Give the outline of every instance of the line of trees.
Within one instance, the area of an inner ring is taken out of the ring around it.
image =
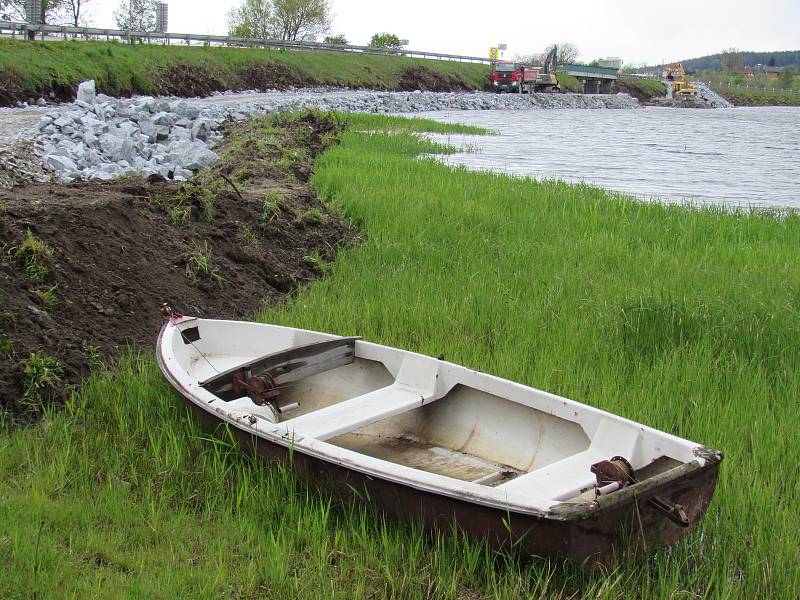
[[[318,36],[329,32],[333,17],[330,0],[242,0],[240,5],[230,10],[227,15],[229,35],[237,37],[268,38],[294,41],[301,40],[316,40]],[[157,0],[122,0],[113,14],[118,28],[136,31],[153,31],[156,26]],[[47,24],[70,24],[76,26],[87,26],[86,6],[94,0],[41,0],[41,22]],[[0,0],[0,20],[25,20],[25,0]],[[403,49],[403,41],[395,34],[383,32],[374,34],[369,43],[369,47],[397,50]],[[350,42],[342,33],[324,37],[324,43],[346,45]]]
[[[333,18],[329,0],[243,0],[241,5],[230,10],[228,14],[229,35],[239,37],[270,38],[295,41],[300,40],[316,40],[317,36],[328,32]],[[341,43],[345,36],[334,36],[328,39],[337,39],[333,43]]]
[[[542,62],[555,46],[557,46],[556,59],[557,65],[571,63],[576,63],[579,55],[579,51],[575,45],[569,42],[562,42],[558,44],[550,44],[540,53],[536,53],[520,55],[516,55],[515,59],[521,62],[528,63],[537,64]]]
[[[156,0],[121,0],[120,4],[114,12],[114,18],[118,28],[133,31],[154,31],[156,27],[157,13]]]

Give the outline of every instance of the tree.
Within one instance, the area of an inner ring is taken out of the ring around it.
[[[236,37],[243,37],[265,39],[274,37],[272,17],[272,4],[266,0],[244,0],[239,7],[231,9],[228,14],[229,35]]]
[[[784,67],[779,76],[779,80],[781,84],[785,89],[789,89],[792,87],[797,71],[795,67],[791,65]]]
[[[730,74],[735,74],[741,66],[741,56],[739,50],[735,48],[724,49],[722,53],[721,60],[722,69],[726,71]]]
[[[767,65],[765,66],[771,67],[775,67],[776,65],[776,60],[774,56],[770,56],[767,62]]]
[[[296,40],[306,38],[327,32],[330,28],[332,17],[329,0],[273,0],[272,20],[274,30],[282,40]]]
[[[567,42],[562,42],[557,45],[556,63],[560,65],[577,61],[579,54],[577,47],[571,43]],[[544,49],[543,55],[546,56],[552,49],[555,44],[552,44]]]
[[[372,37],[368,45],[373,48],[381,48],[394,50],[398,50],[402,48],[402,44],[400,39],[397,35],[388,33],[375,33]]]
[[[229,35],[240,37],[267,38],[277,38],[285,40],[312,39],[329,29],[332,19],[329,0],[242,0],[242,4],[228,12]]]
[[[65,0],[41,0],[40,9],[39,22],[43,24],[56,24],[63,21]],[[14,21],[26,21],[25,4],[25,0],[0,0],[0,19]]]
[[[349,41],[347,39],[344,34],[339,34],[335,35],[329,35],[324,38],[323,43],[328,44],[344,45],[348,45]]]
[[[147,32],[148,31],[154,31],[156,26],[156,0],[122,0],[119,6],[114,12],[114,18],[119,29]]]
[[[77,27],[84,25],[87,21],[85,14],[84,7],[92,0],[67,0],[64,3],[64,9],[71,24]]]

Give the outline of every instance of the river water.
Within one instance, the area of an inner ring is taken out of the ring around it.
[[[441,121],[476,125],[499,132],[498,136],[433,136],[468,151],[441,158],[447,163],[517,175],[587,183],[653,200],[765,207],[800,207],[800,108],[788,107],[713,109],[654,108],[621,110],[458,111],[423,113],[418,115]]]

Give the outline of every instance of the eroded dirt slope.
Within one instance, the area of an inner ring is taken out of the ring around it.
[[[165,301],[186,314],[230,318],[252,315],[265,301],[272,302],[320,275],[339,247],[352,239],[353,231],[317,199],[307,183],[315,156],[336,139],[337,124],[322,115],[307,115],[296,120],[260,119],[228,127],[219,163],[183,185],[161,181],[126,180],[109,183],[31,184],[0,192],[0,408],[20,419],[34,418],[43,404],[63,401],[70,390],[102,359],[113,357],[130,344],[151,348],[162,322],[158,307]]]

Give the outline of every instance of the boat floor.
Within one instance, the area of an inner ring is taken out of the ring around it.
[[[495,486],[506,482],[524,473],[509,466],[488,461],[473,455],[425,443],[408,436],[391,437],[351,433],[347,433],[328,440],[329,443],[369,456],[409,467],[452,478]]]

